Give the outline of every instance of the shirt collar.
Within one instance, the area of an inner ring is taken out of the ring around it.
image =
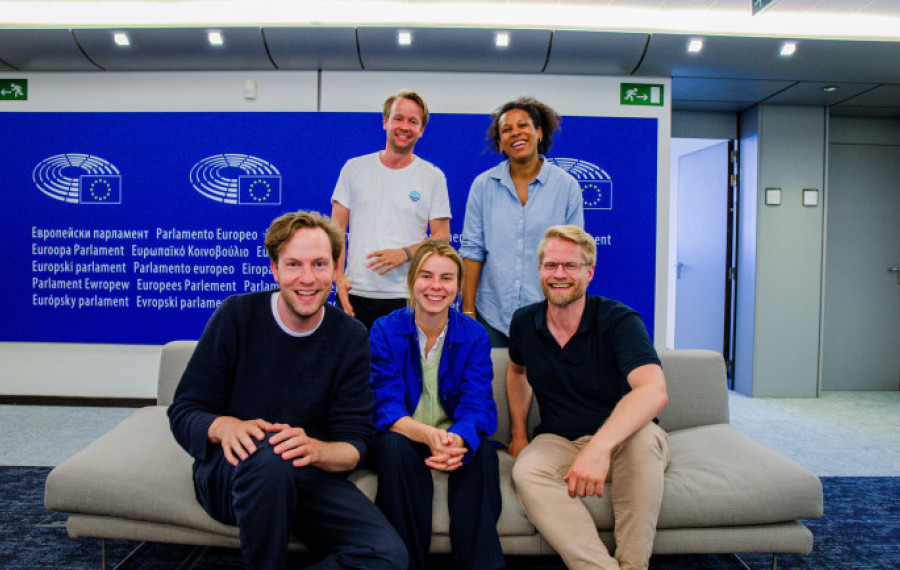
[[[445,335],[450,343],[457,344],[461,344],[467,341],[467,336],[460,320],[471,318],[450,307],[449,316],[447,325],[445,329]],[[414,317],[414,311],[412,307],[407,307],[404,309],[404,318],[398,328],[398,332],[403,335],[410,336],[416,336],[418,329]]]
[[[427,343],[427,337],[425,332],[415,324],[414,325],[416,329],[420,355],[420,357],[426,360],[430,360],[434,355],[438,349],[442,345],[449,326],[449,318],[448,321],[443,328],[431,349],[425,355],[425,346]]]
[[[291,336],[300,338],[309,336],[315,333],[320,327],[324,321],[326,312],[324,305],[321,308],[323,313],[322,317],[313,329],[305,332],[298,332],[291,329],[283,322],[278,312],[277,305],[278,299],[280,295],[280,291],[275,291],[270,298],[271,299],[270,303],[272,312],[277,325],[287,334]]]
[[[495,166],[490,172],[490,176],[495,179],[508,188],[515,189],[510,174],[510,164],[508,159]],[[534,181],[542,185],[546,184],[548,178],[550,174],[549,162],[544,155],[539,155],[541,159],[541,168]]]
[[[596,319],[596,312],[595,307],[597,300],[593,295],[585,295],[586,300],[583,313],[577,330],[576,335],[585,333],[591,330],[595,323]],[[545,299],[540,305],[540,309],[535,315],[535,325],[537,330],[549,338],[553,339],[553,335],[549,330],[547,323],[546,312],[547,314],[548,301]]]

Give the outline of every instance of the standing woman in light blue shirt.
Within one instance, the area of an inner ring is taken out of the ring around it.
[[[473,181],[468,198],[460,250],[465,266],[465,281],[463,287],[463,312],[486,326],[493,347],[508,347],[509,325],[516,308],[543,300],[538,273],[537,247],[548,227],[560,224],[584,225],[581,188],[573,177],[544,158],[552,143],[552,137],[558,129],[561,118],[552,108],[531,97],[522,97],[504,105],[494,112],[487,136],[493,146],[506,160],[481,174]]]

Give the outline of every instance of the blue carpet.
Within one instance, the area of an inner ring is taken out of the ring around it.
[[[777,558],[780,569],[826,569],[895,570],[900,568],[900,478],[823,478],[825,504],[824,517],[806,522],[816,539],[810,556],[781,555]],[[51,515],[43,506],[44,482],[50,467],[0,467],[0,569],[69,569],[98,568],[100,561],[99,541],[92,539],[71,540],[63,528],[36,525]],[[151,544],[127,567],[148,570],[170,570],[191,553],[192,547],[164,544]],[[730,557],[714,555],[691,555],[687,556],[656,556],[651,561],[652,569],[729,570],[739,568]],[[238,551],[230,549],[208,549],[194,567],[199,570],[243,568]],[[509,570],[565,570],[558,557],[511,557],[507,558]],[[137,545],[129,541],[107,541],[108,562],[112,567]],[[768,568],[771,563],[771,554],[746,554],[741,557],[754,569]],[[308,555],[298,554],[291,558],[295,566],[300,568],[312,562]],[[450,568],[447,556],[435,556],[432,561],[435,568]]]

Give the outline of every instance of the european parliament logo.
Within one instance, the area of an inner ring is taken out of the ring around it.
[[[85,175],[80,177],[79,184],[79,203],[84,204],[121,204],[122,199],[121,190],[121,176],[107,175]]]
[[[281,175],[277,168],[265,160],[246,154],[219,154],[207,157],[196,163],[192,168],[189,176],[191,184],[196,191],[207,198],[224,204],[243,205],[281,205]]]
[[[582,189],[583,203],[583,210],[613,210],[613,182],[610,176],[605,171],[595,164],[580,159],[564,158],[548,158],[547,160],[571,174],[578,182]]]
[[[258,205],[281,204],[281,176],[239,176],[238,181],[238,204]]]
[[[118,169],[105,159],[87,154],[67,153],[51,156],[41,161],[33,170],[32,177],[37,189],[51,198],[72,204],[122,204],[122,177]]]

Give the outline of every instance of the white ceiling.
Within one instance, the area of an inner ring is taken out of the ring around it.
[[[509,72],[672,77],[672,96],[674,109],[737,112],[759,103],[829,105],[835,114],[900,117],[900,0],[776,0],[760,14],[751,17],[749,0],[466,0],[100,0],[0,1],[0,71],[339,69]],[[492,43],[496,30],[511,31],[510,47],[500,52]],[[112,44],[112,32],[124,30],[132,36],[132,45],[124,50]],[[207,29],[222,29],[226,45],[213,49],[206,40]],[[400,49],[395,38],[399,29],[413,31],[413,45]],[[785,40],[797,41],[797,53],[788,59],[777,54]],[[691,38],[704,38],[705,46],[699,55],[685,52]]]
[[[538,27],[542,28],[691,33],[708,33],[836,38],[900,39],[900,2],[896,0],[773,0],[761,14],[751,15],[751,0],[0,0],[0,27],[183,26],[223,25],[294,26],[414,25],[437,26]]]

